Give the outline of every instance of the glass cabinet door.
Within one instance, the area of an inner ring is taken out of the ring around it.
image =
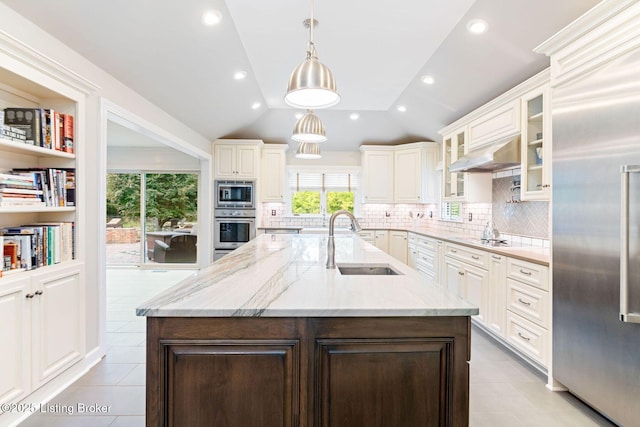
[[[550,142],[551,138],[548,121],[549,111],[547,107],[549,104],[547,88],[543,88],[525,95],[522,99],[522,110],[523,114],[522,129],[522,200],[549,199],[549,184],[550,152]]]
[[[466,135],[465,130],[461,130],[445,138],[443,144],[444,149],[443,158],[443,167],[444,185],[443,200],[457,200],[465,196],[465,174],[461,172],[451,172],[449,167],[455,161],[465,155],[466,147]]]

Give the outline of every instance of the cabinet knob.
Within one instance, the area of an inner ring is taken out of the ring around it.
[[[35,295],[39,295],[38,296],[43,294],[43,291],[41,290],[39,290],[35,292]]]
[[[462,276],[464,275],[464,272],[460,272],[459,270],[458,274]]]
[[[30,293],[29,293],[24,296],[28,299],[34,298],[35,295]]]
[[[522,339],[526,341],[530,341],[530,338],[523,335],[519,332],[518,331],[518,336]]]

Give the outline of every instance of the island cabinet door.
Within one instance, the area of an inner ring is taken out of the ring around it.
[[[394,427],[417,426],[451,426],[448,410],[451,406],[450,395],[452,381],[451,368],[453,339],[426,339],[391,339],[385,340],[355,339],[339,339],[319,340],[317,344],[319,351],[319,382],[317,422],[316,426],[347,426],[354,427],[377,426]]]

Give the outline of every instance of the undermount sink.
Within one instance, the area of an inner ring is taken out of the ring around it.
[[[388,264],[382,264],[365,263],[361,264],[338,264],[337,267],[342,275],[401,275],[403,274]]]

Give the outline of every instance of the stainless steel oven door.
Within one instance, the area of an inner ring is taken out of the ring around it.
[[[233,249],[237,248],[255,237],[255,218],[215,218],[214,225],[214,249]]]

